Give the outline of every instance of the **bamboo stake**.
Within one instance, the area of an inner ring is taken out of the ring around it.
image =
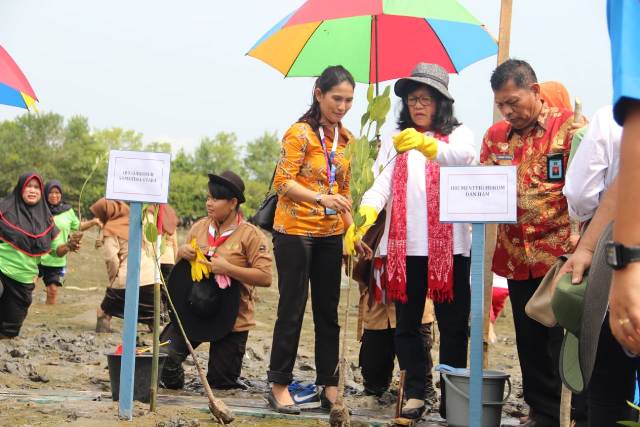
[[[211,413],[216,422],[225,425],[231,423],[235,418],[233,413],[222,400],[215,397],[207,380],[205,372],[198,361],[193,348],[189,340],[173,303],[163,276],[160,274],[161,283],[171,309],[175,315],[176,323],[185,342],[187,348],[191,356],[199,376],[200,381],[204,388],[209,402],[208,406]],[[153,246],[156,263],[158,263],[155,246]]]
[[[560,427],[571,427],[571,409],[572,393],[563,383],[562,388],[560,404]],[[576,98],[575,101],[573,121],[574,125],[575,124],[579,123],[581,119],[582,104],[579,98]]]
[[[344,404],[344,392],[346,377],[346,368],[347,364],[346,355],[347,337],[349,317],[350,299],[353,271],[353,257],[348,255],[347,265],[348,285],[342,339],[338,369],[339,375],[337,395],[335,403],[332,405],[330,413],[330,427],[351,427],[349,408]]]
[[[488,336],[490,320],[490,311],[492,299],[492,289],[493,281],[492,262],[497,239],[497,224],[485,224],[485,254],[484,277],[484,331],[483,362],[484,368],[488,368],[489,362]],[[512,0],[501,0],[500,23],[498,41],[497,65],[501,64],[509,58],[510,38],[512,15]],[[501,119],[501,114],[494,105],[494,110],[493,119],[494,123]]]
[[[152,362],[150,404],[150,411],[155,413],[157,404],[158,381],[159,365],[159,352],[160,342],[159,338],[160,330],[160,314],[161,300],[160,295],[161,291],[160,286],[160,279],[161,271],[159,257],[160,259],[161,238],[160,234],[154,243],[155,247],[154,253],[155,257],[154,280],[154,306]],[[157,224],[157,217],[159,210],[159,205],[156,205],[154,220]]]
[[[160,284],[157,280],[154,284],[154,310],[153,333],[153,344],[151,380],[150,407],[150,412],[155,412],[157,405],[158,380],[159,362],[159,349],[160,345],[159,340],[160,318]]]

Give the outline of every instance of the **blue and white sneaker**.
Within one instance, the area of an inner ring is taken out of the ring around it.
[[[307,384],[297,381],[293,381],[288,387],[290,393],[295,404],[301,409],[310,409],[319,408],[321,404],[320,398],[317,387],[313,384]]]

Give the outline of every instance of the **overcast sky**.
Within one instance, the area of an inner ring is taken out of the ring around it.
[[[0,43],[13,57],[26,74],[40,100],[39,110],[56,112],[66,116],[87,115],[92,126],[98,128],[116,126],[133,129],[143,133],[146,141],[169,141],[176,147],[192,148],[204,136],[211,136],[221,131],[234,131],[242,142],[255,138],[265,131],[277,131],[280,135],[308,106],[313,80],[308,78],[285,79],[275,70],[244,53],[275,23],[302,4],[303,0],[152,0],[0,0]],[[611,100],[610,60],[604,0],[514,0],[511,46],[511,56],[529,60],[541,80],[561,80],[573,96],[581,97],[587,116]],[[478,143],[491,122],[493,101],[488,80],[497,60],[494,56],[477,63],[452,76],[450,85],[459,119],[471,127]],[[462,0],[463,4],[497,36],[500,0]],[[347,125],[357,133],[359,120],[365,106],[365,84],[357,89],[354,107],[345,120]],[[0,120],[24,114],[24,110],[0,105]]]

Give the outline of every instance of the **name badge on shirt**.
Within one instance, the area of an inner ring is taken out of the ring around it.
[[[511,166],[513,161],[513,155],[507,154],[499,154],[495,156],[496,158],[496,163],[501,166]]]
[[[552,182],[558,182],[564,180],[565,173],[564,168],[563,157],[563,153],[556,153],[552,154],[547,154],[547,181]]]

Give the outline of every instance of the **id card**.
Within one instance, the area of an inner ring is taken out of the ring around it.
[[[547,154],[547,181],[552,182],[556,182],[563,181],[565,176],[564,166],[563,159],[563,153],[556,153],[552,154]]]
[[[330,208],[324,208],[325,214],[326,215],[336,215],[337,213],[336,211]]]

